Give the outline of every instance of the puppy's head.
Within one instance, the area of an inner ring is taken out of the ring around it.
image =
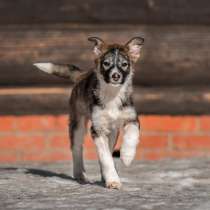
[[[99,38],[95,37],[92,37],[87,40],[94,42],[95,46],[94,47],[94,51],[96,58],[96,64],[98,68],[97,68],[99,72],[102,76],[105,82],[114,85],[122,85],[125,81],[128,76],[128,75],[132,73],[132,65],[139,59],[140,55],[141,48],[144,42],[144,39],[140,37],[136,37],[127,42],[125,45],[113,44],[107,45],[104,41]]]

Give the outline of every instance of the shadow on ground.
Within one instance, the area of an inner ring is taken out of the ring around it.
[[[83,185],[88,184],[95,185],[99,186],[104,187],[104,183],[101,181],[97,181],[91,182],[91,181],[86,183],[82,182],[80,182],[73,177],[62,173],[57,173],[52,171],[40,169],[32,168],[26,168],[8,167],[2,167],[4,168],[0,168],[0,171],[6,170],[7,171],[15,171],[22,170],[24,174],[29,174],[46,178],[50,178],[55,177],[59,178],[76,182]]]

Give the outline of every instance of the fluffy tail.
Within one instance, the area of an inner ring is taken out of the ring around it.
[[[71,80],[74,84],[78,79],[84,72],[85,71],[83,71],[77,67],[73,65],[69,64],[62,64],[44,63],[34,63],[33,65],[40,69],[41,70],[49,74],[51,74],[64,78]]]

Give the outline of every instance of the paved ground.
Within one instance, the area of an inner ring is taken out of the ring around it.
[[[195,160],[189,160],[149,162],[135,162],[130,168],[126,168],[117,160],[117,164],[123,184],[123,188],[119,191],[106,189],[101,185],[99,176],[98,165],[96,161],[86,163],[89,176],[93,182],[92,184],[80,185],[73,180],[69,174],[71,174],[71,164],[67,163],[30,165],[0,165],[0,210],[13,209],[11,210],[20,209],[28,210],[35,209],[41,209],[45,210],[49,209],[58,210],[66,209],[83,210],[96,210],[100,209],[107,210],[125,210],[129,209],[148,210],[210,210],[210,159],[197,159]]]

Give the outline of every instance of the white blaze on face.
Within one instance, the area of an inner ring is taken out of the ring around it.
[[[136,153],[136,149],[139,142],[139,128],[137,124],[131,123],[127,125],[126,125],[124,129],[123,142],[121,148],[121,153],[120,151],[121,157],[121,159],[126,166],[129,166],[134,158]]]

